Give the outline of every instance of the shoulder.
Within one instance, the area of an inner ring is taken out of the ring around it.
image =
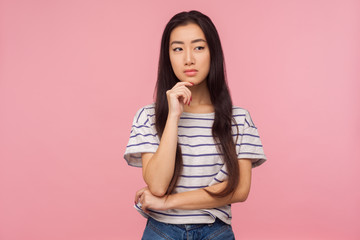
[[[245,124],[244,125],[244,127],[248,127],[250,126],[254,127],[255,126],[251,118],[250,114],[248,110],[241,107],[235,106],[233,106],[233,117],[236,121],[236,122]]]
[[[134,123],[143,124],[149,121],[149,119],[155,115],[155,104],[153,103],[144,106],[138,109],[134,117]]]
[[[244,115],[248,114],[248,110],[245,109],[237,106],[233,106],[232,108],[233,116],[239,115],[246,116]]]
[[[151,104],[146,105],[137,110],[137,114],[138,112],[139,114],[143,112],[150,113],[155,113],[155,103],[151,103]]]

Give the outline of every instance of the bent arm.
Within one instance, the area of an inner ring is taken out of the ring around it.
[[[180,116],[182,113],[184,108],[184,104],[190,104],[191,98],[191,92],[187,87],[194,85],[188,82],[178,82],[172,89],[167,91],[166,93],[169,106],[168,116],[158,149],[154,154],[150,153],[146,153],[142,154],[143,172],[143,177],[151,193],[157,196],[164,196],[172,179],[174,173],[176,152],[178,137],[178,124]]]
[[[155,153],[142,153],[142,162],[143,176],[144,180],[148,186],[151,193],[157,196],[163,196],[166,192],[172,178],[174,172],[176,151],[177,144],[178,128],[178,117],[176,116],[169,115],[167,120],[159,146]]]
[[[197,209],[215,208],[218,207],[237,202],[242,202],[246,200],[250,192],[251,180],[252,161],[249,159],[239,159],[240,176],[239,177],[239,184],[234,193],[224,197],[214,197],[207,193],[204,189],[214,192],[220,192],[226,187],[227,181],[201,189],[180,193],[173,194],[162,197],[153,196],[146,188],[139,190],[136,194],[135,199],[136,203],[139,199],[141,201],[143,211],[147,211],[147,209],[159,210],[176,209],[192,210]]]

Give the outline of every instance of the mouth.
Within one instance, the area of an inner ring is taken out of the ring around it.
[[[189,70],[185,70],[184,73],[188,76],[195,76],[196,75],[198,71],[195,69],[187,69]]]

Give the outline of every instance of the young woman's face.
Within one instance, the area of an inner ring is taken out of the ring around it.
[[[198,25],[193,23],[191,23],[184,26],[179,26],[173,29],[170,35],[169,51],[170,61],[174,72],[176,76],[180,81],[185,82],[190,82],[197,85],[203,82],[207,77],[209,72],[210,66],[210,54],[204,33]]]

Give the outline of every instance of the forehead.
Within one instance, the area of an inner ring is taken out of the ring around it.
[[[181,26],[179,26],[173,29],[170,35],[170,42],[174,41],[178,41],[189,42],[192,40],[197,39],[202,39],[206,40],[205,36],[202,30],[198,25],[193,23],[189,23],[189,24]]]

